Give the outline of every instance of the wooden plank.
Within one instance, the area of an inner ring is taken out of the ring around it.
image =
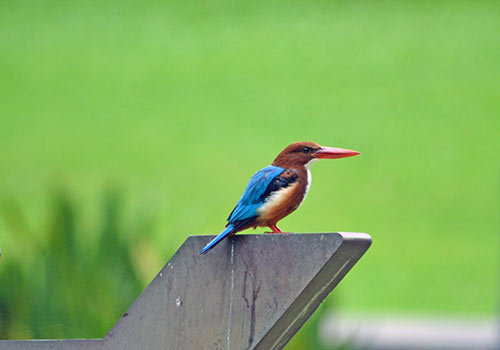
[[[0,341],[0,350],[65,350],[69,349],[76,350],[99,350],[104,349],[104,343],[102,339],[72,339],[70,340],[4,340]]]
[[[282,349],[319,305],[371,245],[370,235],[359,233],[325,233],[313,234],[239,235],[230,237],[205,255],[201,256],[200,251],[213,236],[190,236],[177,252],[109,332],[102,341],[97,340],[57,341],[58,347],[46,347],[53,349],[81,349],[126,350],[147,349],[198,350],[206,349],[217,350],[267,350]],[[38,349],[44,341],[0,341],[0,349]]]

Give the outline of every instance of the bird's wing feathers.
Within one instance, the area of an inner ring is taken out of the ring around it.
[[[204,254],[216,245],[222,240],[229,235],[251,226],[259,215],[257,209],[261,207],[272,194],[298,180],[298,172],[293,169],[286,169],[271,165],[262,169],[252,176],[242,196],[236,206],[228,217],[228,222],[224,231],[219,234],[206,245],[200,253]]]
[[[262,169],[252,176],[246,188],[244,193],[228,218],[228,223],[234,223],[237,221],[247,220],[258,216],[257,209],[262,206],[272,193],[284,187],[286,187],[291,183],[297,181],[298,175],[297,170],[286,170],[280,167],[271,165]]]
[[[265,202],[260,198],[265,192],[270,183],[286,169],[271,165],[260,170],[252,176],[242,196],[228,218],[228,222],[231,223],[240,220],[244,220],[257,215],[257,209]]]
[[[286,169],[286,170],[274,178],[271,182],[267,187],[265,192],[260,197],[263,202],[268,199],[271,194],[280,190],[287,187],[298,180],[298,171],[294,169]]]

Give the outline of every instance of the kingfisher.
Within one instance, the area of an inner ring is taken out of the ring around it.
[[[229,216],[224,230],[207,244],[200,253],[205,254],[222,240],[227,237],[248,228],[269,227],[273,233],[284,233],[278,227],[276,223],[300,207],[308,192],[311,184],[311,175],[310,168],[313,163],[322,159],[332,159],[349,157],[359,155],[359,152],[346,149],[322,146],[313,142],[295,142],[286,147],[276,158],[272,164],[260,170],[252,176],[243,194]]]

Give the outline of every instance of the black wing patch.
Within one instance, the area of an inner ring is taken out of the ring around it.
[[[241,220],[237,220],[232,223],[231,223],[233,226],[233,228],[230,234],[240,231],[249,227],[251,227],[251,226],[253,223],[258,217],[259,216],[254,216]],[[226,223],[226,227],[230,224],[228,223],[227,225]]]
[[[287,169],[276,177],[273,180],[268,186],[265,191],[259,198],[263,201],[272,193],[277,191],[283,188],[285,188],[294,183],[298,180],[298,171],[294,169]]]

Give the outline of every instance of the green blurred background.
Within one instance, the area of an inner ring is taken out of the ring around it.
[[[335,307],[346,311],[488,316],[494,315],[498,305],[500,95],[500,2],[461,1],[374,1],[209,1],[6,1],[0,2],[0,244],[0,336],[4,338],[102,337],[189,234],[218,234],[252,173],[269,164],[288,143],[305,140],[361,151],[361,157],[321,162],[313,167],[313,187],[301,209],[281,222],[281,229],[298,232],[358,231],[371,233],[375,243],[334,293]],[[309,349],[315,332],[303,332],[288,348]]]

